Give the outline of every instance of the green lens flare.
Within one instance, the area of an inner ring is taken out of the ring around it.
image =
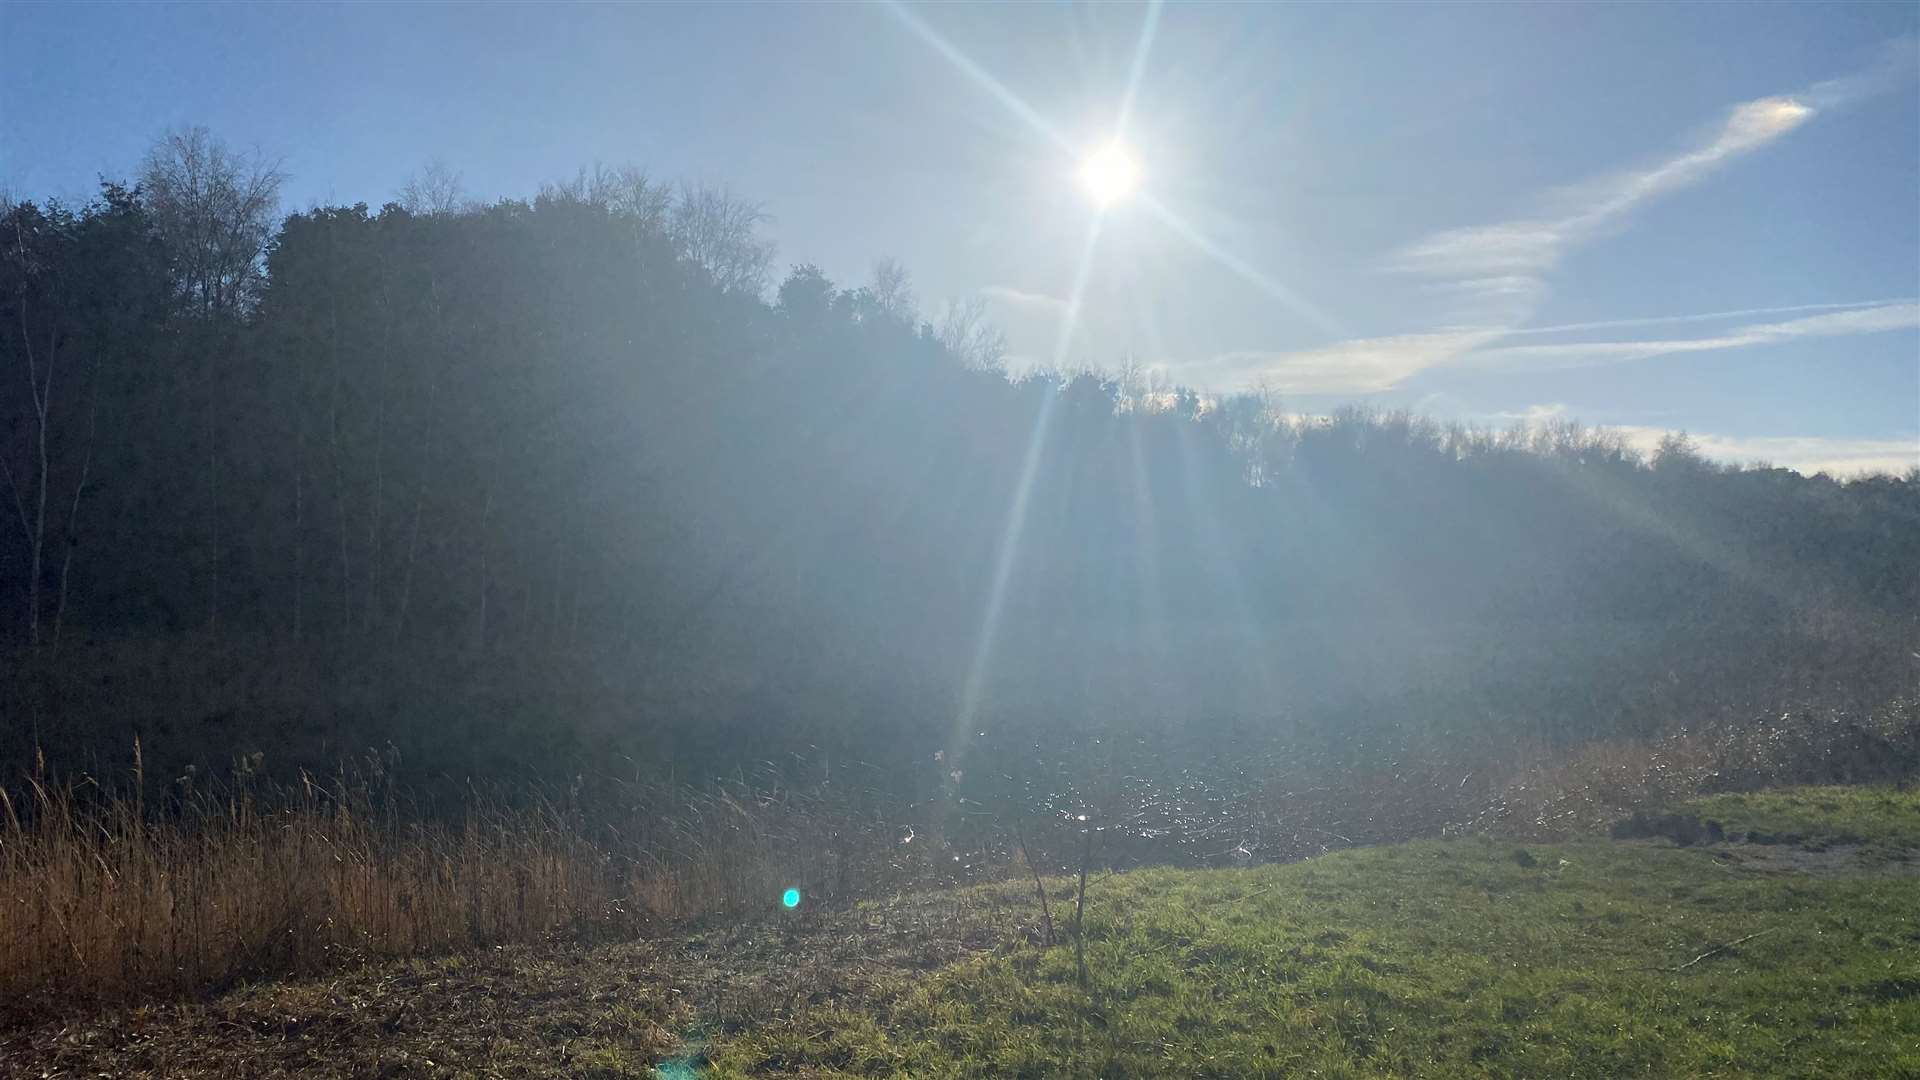
[[[782,902],[785,907],[790,909],[798,907],[802,899],[802,895],[800,890],[796,888],[787,888],[783,894],[782,898]]]

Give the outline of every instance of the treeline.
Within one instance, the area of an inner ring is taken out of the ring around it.
[[[273,764],[316,764],[391,742],[417,770],[465,775],[582,767],[669,771],[799,751],[871,761],[923,760],[965,734],[1210,723],[1289,725],[1321,743],[1388,755],[1411,739],[1587,738],[1653,734],[1702,719],[1808,702],[1870,707],[1912,686],[1920,590],[1920,484],[1912,475],[1850,481],[1707,463],[1676,436],[1645,460],[1608,433],[1565,424],[1496,433],[1365,411],[1302,419],[1259,397],[1216,399],[1121,374],[1007,376],[977,306],[926,320],[896,265],[849,289],[802,265],[772,289],[758,211],[723,191],[667,188],[632,170],[589,172],[529,199],[461,206],[444,178],[410,189],[404,205],[327,207],[276,217],[277,174],[192,131],[160,144],[136,184],[109,184],[86,206],[14,202],[0,216],[0,455],[7,497],[0,549],[6,759],[122,757],[136,735],[160,763],[264,751]]]

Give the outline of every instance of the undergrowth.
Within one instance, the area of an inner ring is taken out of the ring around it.
[[[696,786],[650,781],[465,789],[432,799],[396,787],[387,760],[376,755],[329,778],[273,782],[247,757],[226,778],[145,776],[137,757],[127,783],[32,770],[10,790],[0,784],[0,998],[47,1010],[62,1002],[160,997],[217,990],[245,979],[333,970],[366,959],[440,954],[494,944],[634,936],[663,925],[757,910],[792,885],[814,905],[1026,872],[1015,855],[1017,833],[1042,873],[1169,863],[1224,865],[1287,861],[1335,849],[1454,833],[1539,841],[1590,835],[1627,811],[1775,784],[1894,781],[1920,773],[1920,711],[1908,701],[1867,717],[1795,711],[1770,721],[1680,733],[1655,742],[1593,745],[1521,760],[1413,761],[1390,768],[1329,768],[1310,776],[1285,771],[1285,754],[1271,753],[1274,769],[1233,790],[1183,772],[1172,784],[1151,777],[1099,776],[1044,805],[1004,798],[982,805],[950,785],[941,799],[912,805],[901,792],[794,780],[774,770]],[[1721,800],[1714,811],[1768,830],[1783,808],[1766,800]],[[1849,815],[1847,829],[1873,839],[1871,808],[1850,803],[1816,812]],[[1147,794],[1128,803],[1129,781]]]

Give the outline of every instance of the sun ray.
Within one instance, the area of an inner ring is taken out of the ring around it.
[[[946,750],[947,759],[957,770],[969,741],[989,673],[1006,593],[1021,545],[1032,489],[1044,448],[1057,391],[1049,390],[1042,402],[1015,487],[996,555],[995,569],[974,650]],[[1075,283],[1063,316],[1053,355],[1053,369],[1060,370],[1073,338],[1100,234],[1100,217],[1091,222],[1076,273]]]
[[[1206,236],[1149,193],[1141,190],[1134,197],[1178,236],[1330,336],[1345,338],[1348,334],[1304,297]],[[1058,149],[1073,155],[1079,151],[1071,139],[993,76],[896,0],[881,5],[906,27]],[[1131,122],[1144,67],[1158,29],[1160,4],[1150,4],[1136,47],[1119,115],[1121,131]]]
[[[1003,84],[896,0],[887,0],[882,6],[905,26],[1037,132],[1061,149],[1071,153],[1074,145],[1066,136]]]
[[[1057,371],[1061,369],[1078,324],[1079,317],[1090,278],[1094,257],[1102,229],[1102,218],[1097,216],[1090,222],[1088,233],[1076,270],[1074,281],[1062,319],[1053,354],[1052,366]]]
[[[1293,312],[1323,332],[1337,338],[1351,336],[1305,298],[1206,236],[1149,193],[1142,191],[1136,195],[1137,201],[1178,236],[1272,298],[1279,301]]]
[[[973,731],[989,672],[1007,590],[1019,551],[1032,493],[1048,431],[1055,394],[1049,393],[1040,407],[998,545],[994,574],[947,749],[949,762],[957,762]],[[1148,192],[1128,192],[1178,236],[1325,333],[1337,337],[1349,336],[1303,297],[1206,236]],[[902,24],[1048,142],[1068,155],[1079,156],[1084,150],[1005,85],[897,1],[889,0],[882,6]],[[1075,335],[1107,206],[1114,200],[1096,195],[1098,210],[1093,216],[1053,352],[1053,368],[1062,369]],[[1154,0],[1145,14],[1116,121],[1115,145],[1125,146],[1120,138],[1132,121],[1147,60],[1158,32],[1161,4]]]
[[[944,755],[951,768],[959,769],[973,731],[991,662],[1005,596],[1020,546],[1031,495],[1059,391],[1050,386],[1043,397],[1015,487],[996,556],[995,569],[974,652],[962,690],[962,697]]]
[[[1147,6],[1129,74],[1127,85],[1123,95],[1116,126],[1116,138],[1123,138],[1129,128],[1146,62],[1157,34],[1162,5],[1161,0],[1152,0]]]

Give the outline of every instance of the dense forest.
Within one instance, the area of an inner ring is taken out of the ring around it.
[[[105,184],[86,205],[13,200],[0,208],[0,660],[0,760],[124,761],[134,740],[167,768],[260,753],[267,767],[317,766],[384,746],[422,775],[709,771],[790,754],[879,763],[929,760],[978,736],[1259,727],[1370,755],[1438,738],[1494,745],[1635,737],[1805,705],[1869,709],[1913,687],[1920,620],[1920,476],[1836,479],[1707,462],[1678,435],[1644,458],[1607,432],[1564,423],[1493,432],[1364,410],[1307,418],[1263,397],[1215,397],[1116,371],[1009,375],[977,305],[925,317],[896,264],[849,288],[802,264],[775,283],[757,209],[723,190],[665,186],[634,170],[592,170],[526,199],[463,205],[443,175],[384,206],[324,206],[280,216],[276,173],[195,130],[161,142],[135,181]]]

